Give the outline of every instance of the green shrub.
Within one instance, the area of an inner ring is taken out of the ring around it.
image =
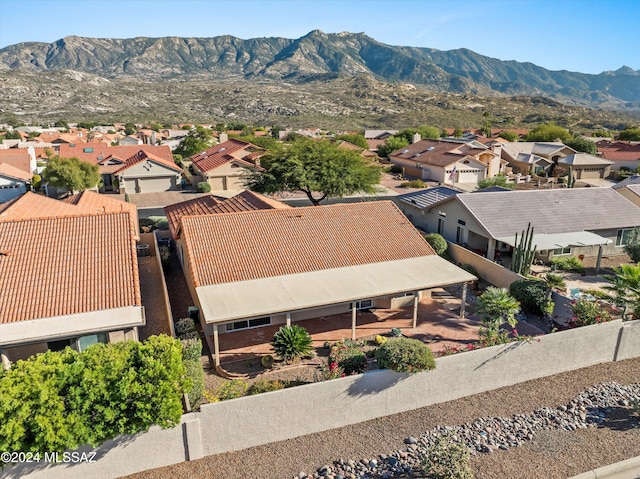
[[[358,374],[365,372],[367,366],[366,361],[366,356],[362,349],[350,341],[345,341],[344,343],[333,347],[330,352],[328,360],[329,364],[335,363],[341,368],[345,375]]]
[[[584,270],[582,262],[578,257],[572,256],[555,256],[550,259],[550,264],[554,270],[555,269],[566,271],[583,272]]]
[[[195,331],[195,324],[192,318],[182,318],[174,322],[174,327],[176,335],[180,337],[186,333]],[[185,338],[180,338],[183,339]]]
[[[183,360],[186,370],[186,375],[191,381],[191,387],[187,392],[191,409],[195,408],[198,403],[202,400],[205,387],[204,372],[201,364],[199,360]]]
[[[400,188],[426,188],[429,186],[421,180],[413,180],[411,181],[404,182],[399,185]]]
[[[538,315],[550,314],[553,312],[554,304],[549,298],[548,293],[548,288],[546,283],[542,281],[525,279],[513,282],[509,288],[509,293],[519,302],[522,309],[527,312]]]
[[[198,182],[197,185],[197,192],[202,193],[207,193],[211,191],[211,185],[207,182]]]
[[[309,354],[312,350],[312,339],[308,332],[302,326],[295,325],[281,327],[274,335],[271,344],[277,356],[288,362],[293,362],[304,356]]]
[[[435,233],[431,233],[424,236],[425,239],[432,247],[436,253],[436,254],[441,255],[447,250],[448,246],[447,242],[441,234]]]
[[[32,186],[33,190],[38,191],[40,190],[42,182],[42,179],[40,175],[36,174],[32,176]]]
[[[183,353],[183,360],[190,360],[199,361],[202,354],[202,340],[198,337],[197,338],[183,339],[181,341]]]
[[[272,355],[268,354],[261,357],[261,364],[263,367],[268,369],[272,367],[274,362],[274,359]]]
[[[602,306],[598,302],[579,299],[572,306],[574,316],[568,324],[572,327],[578,327],[612,321],[612,318],[609,312]]]
[[[411,373],[433,369],[436,365],[430,349],[422,342],[418,340],[406,338],[395,338],[388,341],[376,350],[375,356],[379,366],[399,372]]]
[[[472,265],[463,263],[458,265],[460,268],[477,277],[479,277],[479,273],[478,272]]]
[[[230,379],[232,380],[226,381],[216,388],[213,392],[206,395],[208,400],[212,401],[211,399],[215,398],[219,401],[229,400],[241,397],[246,395],[248,388],[248,383],[243,379]]]
[[[465,445],[451,440],[449,436],[444,436],[438,438],[433,446],[428,448],[422,458],[422,469],[428,479],[473,479],[473,473],[469,464],[470,456],[470,451]]]
[[[402,173],[402,167],[399,166],[394,164],[389,168],[389,172],[393,174],[398,174]]]
[[[285,384],[278,380],[274,380],[260,379],[255,382],[249,387],[248,391],[248,395],[254,395],[272,391],[280,390],[285,388]]]

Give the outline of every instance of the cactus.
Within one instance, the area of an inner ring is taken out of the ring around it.
[[[511,263],[511,270],[524,276],[528,275],[532,264],[537,245],[531,247],[534,229],[529,222],[526,232],[522,231],[519,242],[518,240],[518,234],[515,235],[515,246]]]

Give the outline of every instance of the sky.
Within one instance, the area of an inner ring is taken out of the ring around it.
[[[548,69],[592,73],[618,69],[624,65],[640,71],[640,0],[304,0],[0,0],[0,48],[27,41],[52,42],[70,35],[98,38],[118,38],[178,36],[185,37],[208,37],[231,35],[244,39],[262,37],[298,38],[316,29],[329,33],[349,32],[366,34],[377,41],[391,45],[435,48],[441,50],[467,48],[477,53],[502,60],[529,62]]]

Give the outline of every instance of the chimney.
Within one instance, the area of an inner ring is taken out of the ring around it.
[[[415,133],[412,138],[412,144],[417,143],[417,142],[421,141],[421,135],[419,133]]]
[[[156,145],[157,142],[156,133],[155,131],[152,131],[151,136],[151,145]]]
[[[225,133],[220,133],[219,136],[219,143],[223,143],[227,141],[228,141],[228,135]]]

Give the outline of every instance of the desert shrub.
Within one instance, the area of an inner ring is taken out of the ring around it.
[[[328,360],[329,364],[336,363],[341,368],[345,375],[357,374],[362,373],[366,370],[366,357],[364,352],[356,345],[349,341],[346,341],[342,344],[332,347]]]
[[[187,333],[195,331],[195,324],[192,318],[182,318],[174,322],[174,327],[176,335],[182,339],[186,339],[181,336]]]
[[[194,331],[196,330],[185,333],[184,333],[178,336],[178,339],[183,340],[195,339],[200,337],[197,331]]]
[[[376,350],[375,356],[379,366],[399,372],[411,373],[433,369],[436,365],[430,349],[422,342],[416,339],[402,338],[395,338],[388,341]]]
[[[426,188],[429,186],[421,180],[414,180],[410,181],[404,182],[399,185],[399,187],[404,188]]]
[[[261,357],[261,365],[265,368],[270,368],[273,366],[274,360],[273,356],[269,354]]]
[[[574,327],[578,327],[600,323],[607,322],[612,320],[610,313],[601,305],[595,301],[581,300],[576,301],[572,307],[574,316],[570,322],[570,326]]]
[[[387,342],[387,337],[380,335],[376,335],[375,338],[375,344],[379,346]]]
[[[41,175],[37,174],[34,174],[32,178],[32,186],[33,190],[38,191],[40,190],[42,184],[42,180]]]
[[[195,338],[185,339],[181,340],[183,355],[183,360],[190,360],[199,361],[202,353],[202,343],[201,338],[197,337]]]
[[[395,165],[390,166],[389,171],[390,173],[394,174],[398,174],[402,173],[402,167],[394,164]]]
[[[278,380],[274,380],[260,379],[253,383],[248,389],[248,395],[254,395],[272,391],[280,390],[285,388],[284,383]]]
[[[542,281],[525,279],[513,282],[509,288],[509,293],[519,302],[522,309],[527,312],[538,315],[551,314],[553,311],[554,303],[549,299],[548,292],[548,288],[546,283]]]
[[[199,360],[183,360],[186,370],[186,375],[191,381],[191,387],[187,392],[191,409],[193,408],[202,400],[205,387],[204,372],[201,364]]]
[[[197,192],[202,193],[207,193],[211,191],[211,185],[207,182],[198,182],[196,188],[197,188]]]
[[[441,234],[435,233],[432,233],[425,235],[425,239],[432,247],[436,253],[436,254],[441,255],[447,250],[448,246],[447,242]]]
[[[213,391],[208,391],[205,397],[211,402],[228,400],[238,398],[246,395],[248,388],[248,383],[243,379],[233,379],[224,382]]]
[[[312,339],[308,332],[302,327],[297,325],[283,326],[275,333],[271,343],[277,356],[288,362],[292,362],[308,354],[312,351]]]
[[[438,438],[433,446],[429,447],[421,458],[422,468],[426,476],[430,479],[473,479],[473,473],[469,464],[470,456],[470,451],[464,444],[452,441],[449,436],[443,436]]]
[[[169,266],[171,257],[171,252],[169,247],[165,246],[161,245],[163,246],[158,246],[158,253],[160,257],[161,261],[162,264],[165,269]]]
[[[582,262],[578,257],[572,256],[553,256],[550,261],[550,265],[555,269],[566,271],[583,272],[584,270]]]

